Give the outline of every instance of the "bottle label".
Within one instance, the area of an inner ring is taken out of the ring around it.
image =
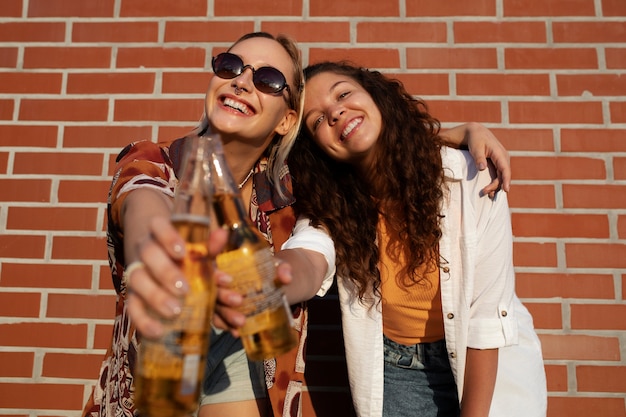
[[[272,253],[269,249],[265,249],[257,251],[252,251],[247,246],[242,248],[221,254],[217,258],[217,267],[233,277],[232,289],[243,295],[244,299],[243,303],[239,310],[246,315],[248,321],[258,314],[284,307],[283,291],[276,286],[274,260]]]

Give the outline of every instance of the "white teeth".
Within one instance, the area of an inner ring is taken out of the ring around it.
[[[343,131],[341,135],[343,139],[344,138],[347,137],[350,133],[357,125],[361,123],[362,119],[363,118],[358,118],[349,123]]]
[[[225,106],[230,107],[239,111],[247,115],[251,114],[247,106],[242,103],[238,101],[236,101],[230,98],[225,98],[224,103]]]

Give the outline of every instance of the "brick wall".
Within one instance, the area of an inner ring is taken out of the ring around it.
[[[114,297],[108,270],[104,237],[105,202],[114,158],[122,146],[135,139],[170,139],[187,131],[201,115],[203,94],[210,76],[210,57],[247,31],[288,32],[300,42],[305,63],[326,59],[347,59],[399,76],[413,93],[426,99],[445,127],[473,119],[490,127],[510,151],[515,180],[510,194],[519,292],[533,314],[543,345],[549,386],[549,416],[626,416],[626,0],[195,0],[175,1],[116,0],[0,0],[0,416],[77,416],[89,392],[111,333]],[[330,317],[317,316],[312,331],[322,335],[311,342],[317,350],[313,379],[321,377],[324,364],[340,363],[340,349],[323,336],[337,331]],[[340,379],[332,389],[340,391],[346,380]]]

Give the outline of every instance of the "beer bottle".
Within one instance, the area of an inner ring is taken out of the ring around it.
[[[164,321],[165,332],[161,338],[156,340],[143,339],[140,348],[136,372],[136,405],[142,416],[157,417],[193,416],[197,409],[204,371],[206,356],[208,352],[211,321],[216,299],[216,290],[212,275],[212,262],[208,254],[208,240],[211,206],[210,171],[208,165],[208,139],[201,137],[190,137],[185,139],[186,157],[175,194],[172,223],[185,241],[185,256],[180,265],[189,285],[189,290],[182,300],[182,311],[176,318]]]
[[[220,136],[213,135],[211,141],[211,172],[213,192],[213,204],[217,222],[229,230],[229,237],[225,250],[216,257],[217,267],[233,277],[232,288],[243,296],[243,303],[239,310],[246,316],[246,322],[239,332],[244,348],[249,359],[255,361],[273,358],[292,349],[297,343],[295,332],[292,326],[292,316],[282,289],[278,286],[275,280],[276,274],[272,252],[269,244],[253,224],[244,205],[239,188],[235,182],[225,161]]]

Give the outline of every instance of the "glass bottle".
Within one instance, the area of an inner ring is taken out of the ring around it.
[[[159,340],[142,339],[138,358],[136,374],[136,406],[142,414],[151,417],[173,417],[194,415],[197,409],[209,344],[211,320],[215,305],[216,295],[212,263],[208,253],[208,240],[211,206],[210,172],[208,164],[209,139],[201,137],[190,137],[185,139],[186,152],[175,196],[171,222],[185,241],[185,256],[180,266],[189,284],[189,291],[182,299],[182,311],[176,318],[163,321],[165,332]]]
[[[221,140],[218,135],[212,135],[211,172],[213,191],[213,204],[217,222],[230,231],[226,249],[216,257],[217,267],[233,277],[231,288],[243,295],[244,301],[239,310],[246,315],[246,322],[239,332],[244,348],[249,359],[255,361],[273,358],[294,348],[298,342],[292,324],[292,316],[282,289],[277,285],[273,254],[269,244],[253,224],[244,205],[239,188],[232,176],[224,157]]]

